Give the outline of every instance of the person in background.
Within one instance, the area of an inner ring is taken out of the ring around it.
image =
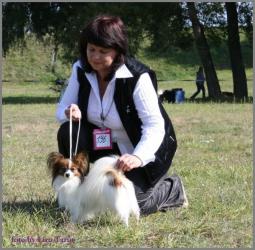
[[[201,65],[196,73],[196,81],[197,91],[189,98],[192,100],[194,100],[196,96],[200,93],[201,90],[202,92],[202,97],[204,100],[205,96],[205,88],[204,86],[205,78],[203,70],[203,66],[202,68]]]
[[[175,175],[170,177],[167,174],[177,147],[177,143],[172,123],[164,109],[158,100],[156,91],[153,85],[152,79],[155,75],[154,71],[134,58],[128,57],[128,46],[126,29],[121,19],[115,16],[102,15],[94,18],[83,30],[80,37],[80,57],[74,64],[67,88],[61,100],[58,104],[56,115],[57,119],[61,124],[57,134],[59,152],[69,158],[69,128],[70,110],[72,110],[73,130],[73,146],[77,135],[77,121],[81,119],[80,137],[77,152],[84,151],[88,153],[90,161],[93,162],[101,157],[116,154],[120,155],[116,167],[122,170],[126,176],[133,182],[138,202],[142,216],[159,211],[163,211],[175,207],[187,206],[188,202],[182,182],[179,176]],[[113,142],[105,148],[101,141],[93,140],[97,133],[103,134],[107,142]]]

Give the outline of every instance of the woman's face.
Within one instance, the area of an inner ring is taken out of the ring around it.
[[[95,44],[88,43],[87,46],[87,58],[89,63],[95,71],[99,72],[102,71],[102,72],[107,71],[109,70],[117,54],[117,51],[114,49],[110,48],[106,48],[94,45]]]

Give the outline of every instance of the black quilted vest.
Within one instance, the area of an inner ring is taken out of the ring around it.
[[[131,78],[116,79],[115,91],[114,96],[114,101],[119,114],[120,118],[128,136],[134,147],[137,145],[141,137],[141,127],[142,123],[138,116],[133,99],[133,92],[140,75],[146,72],[150,74],[155,90],[157,90],[157,82],[155,73],[142,63],[132,58],[126,58],[125,64],[133,75]],[[166,174],[169,169],[177,147],[177,143],[175,133],[170,119],[159,101],[159,107],[165,122],[165,135],[162,142],[155,155],[155,161],[147,164],[144,168],[149,182],[153,185],[163,176]],[[82,113],[82,121],[86,128],[88,128],[88,133],[92,135],[91,131],[94,126],[87,121],[87,113],[88,101],[91,88],[90,84],[88,81],[82,68],[78,67],[77,70],[77,76],[80,86],[78,96],[78,105]]]

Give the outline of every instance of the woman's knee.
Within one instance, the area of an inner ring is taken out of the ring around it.
[[[158,211],[158,208],[156,203],[152,198],[148,198],[146,201],[140,202],[138,200],[138,204],[140,209],[140,213],[141,215],[146,216],[150,214],[154,213]]]

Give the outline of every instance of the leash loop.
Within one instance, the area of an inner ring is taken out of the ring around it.
[[[72,109],[70,106],[70,111],[69,128],[69,169],[71,165],[71,163],[73,154],[72,156]],[[80,129],[81,120],[79,117],[78,126],[77,137],[76,142],[74,155],[78,154],[77,153],[78,143],[79,139]]]

